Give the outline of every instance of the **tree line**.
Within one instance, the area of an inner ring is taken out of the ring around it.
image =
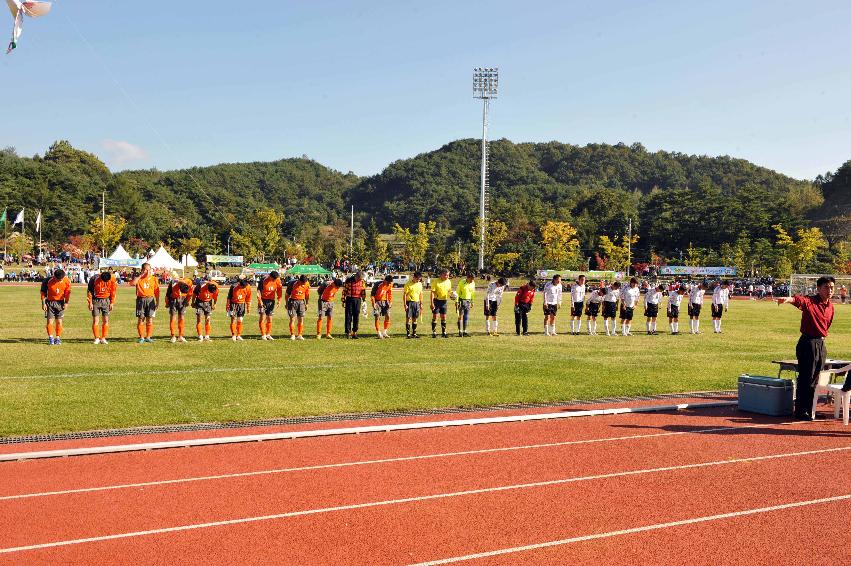
[[[21,157],[11,147],[0,151],[0,200],[12,210],[22,207],[43,212],[43,239],[53,249],[96,251],[118,239],[136,253],[162,243],[175,253],[234,253],[265,260],[293,257],[326,263],[345,257],[361,264],[398,259],[405,264],[475,266],[478,249],[479,140],[465,139],[390,165],[377,175],[366,177],[335,171],[307,158],[219,165],[174,171],[143,170],[112,173],[96,156],[58,140],[41,156]],[[608,144],[517,143],[499,139],[491,144],[489,217],[485,255],[489,271],[515,273],[541,268],[623,268],[665,263],[734,265],[744,272],[780,275],[793,271],[846,271],[851,237],[851,162],[812,181],[800,181],[740,159],[648,151],[639,144]],[[350,249],[349,206],[355,205],[355,235]],[[99,222],[101,194],[106,194],[108,219]]]

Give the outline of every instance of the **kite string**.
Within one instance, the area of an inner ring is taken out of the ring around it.
[[[215,210],[215,204],[210,196],[202,187],[164,137],[148,118],[147,112],[145,113],[122,85],[104,59],[82,32],[75,22],[66,13],[62,12],[65,18],[88,48],[101,64],[104,70],[116,87],[121,93],[126,100],[143,120],[150,130],[156,135],[160,142],[166,149],[177,161],[179,165],[192,180],[199,192],[208,200],[212,210]]]

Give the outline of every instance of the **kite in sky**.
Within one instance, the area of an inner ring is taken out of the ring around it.
[[[12,38],[7,50],[7,55],[17,47],[17,41],[21,34],[24,15],[35,18],[46,15],[51,10],[52,2],[41,1],[17,0],[6,0],[7,4],[14,19],[14,24],[12,34]]]

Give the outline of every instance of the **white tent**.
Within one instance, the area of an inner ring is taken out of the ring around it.
[[[168,270],[182,269],[183,265],[172,257],[165,249],[163,246],[160,246],[156,253],[147,260],[152,269],[170,269]]]
[[[181,258],[181,264],[186,267],[196,267],[199,265],[195,258],[190,254],[184,254]]]
[[[128,260],[132,258],[127,251],[123,247],[120,243],[115,250],[109,257],[110,260]]]

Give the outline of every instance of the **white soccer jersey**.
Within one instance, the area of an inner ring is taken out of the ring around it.
[[[728,308],[729,300],[729,290],[719,286],[714,289],[712,299],[712,305],[723,305]]]
[[[645,305],[649,305],[652,304],[656,305],[660,304],[662,297],[662,293],[657,290],[649,289],[645,295]]]
[[[497,285],[497,283],[493,282],[488,285],[486,296],[486,300],[490,302],[497,302],[498,305],[501,305],[503,294],[505,287],[501,287]]]
[[[588,303],[601,303],[604,299],[605,292],[597,289],[590,293]]]
[[[631,287],[627,287],[622,289],[620,293],[620,297],[622,304],[624,308],[634,308],[640,296],[640,289],[637,287],[633,288]]]
[[[571,302],[576,303],[584,302],[585,295],[586,291],[586,285],[579,285],[578,283],[574,283],[571,287]]]
[[[543,293],[544,295],[544,304],[551,305],[561,305],[562,299],[563,287],[561,283],[555,284],[551,282],[547,282],[544,287]]]
[[[697,286],[696,286],[689,292],[689,303],[697,305],[702,305],[704,296],[705,294],[705,290]]]
[[[680,295],[679,293],[671,293],[668,296],[669,307],[670,306],[680,307],[684,295]]]
[[[619,298],[619,291],[610,287],[605,290],[604,301],[609,302],[616,303]]]

